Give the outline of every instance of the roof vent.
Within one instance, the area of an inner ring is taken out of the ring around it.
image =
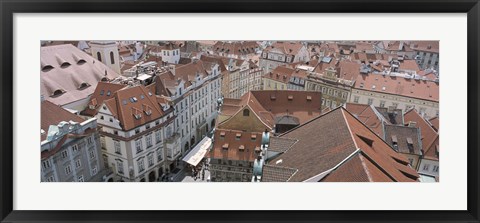
[[[271,95],[270,99],[272,100],[276,100],[276,96],[275,95]]]
[[[279,160],[278,160],[274,163],[277,165],[282,163],[284,161],[281,159]]]

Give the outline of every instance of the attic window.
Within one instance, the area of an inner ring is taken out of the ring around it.
[[[242,146],[239,146],[239,151],[244,151],[245,150],[245,146],[244,145],[240,145]]]
[[[62,63],[60,67],[62,68],[66,68],[70,66],[71,64],[69,62],[66,62]]]
[[[311,101],[312,99],[312,97],[310,96],[308,96],[306,97],[307,101]]]
[[[241,137],[241,133],[237,133],[236,136],[236,140],[239,140]]]
[[[146,115],[149,116],[152,114],[152,110],[150,106],[143,104],[142,106]]]
[[[127,104],[127,100],[125,99],[122,100],[124,106],[125,105]]]
[[[288,95],[288,100],[291,100],[289,101],[293,100],[293,95]]]
[[[229,146],[229,145],[230,144],[226,143],[222,145],[222,148],[227,150]]]
[[[249,116],[249,112],[251,112],[247,109],[244,109],[243,112],[243,116]]]
[[[111,91],[109,89],[107,92],[107,96],[110,96],[111,95]]]
[[[77,63],[77,65],[81,65],[86,63],[87,62],[83,59],[80,59]]]
[[[220,137],[222,140],[225,136],[225,132],[220,132]]]
[[[104,95],[104,90],[101,90],[100,93],[100,95]]]
[[[252,141],[255,141],[257,137],[257,135],[253,134],[251,136]]]
[[[45,72],[46,72],[54,68],[53,66],[49,65],[44,65],[46,66],[42,67],[42,71]]]
[[[257,146],[258,147],[254,147],[256,148],[254,149],[256,153],[259,153],[261,150],[261,148]]]
[[[54,91],[52,96],[57,96],[61,95],[66,91],[59,89]]]
[[[78,89],[82,89],[86,88],[90,86],[90,84],[84,82],[84,83],[81,84]]]

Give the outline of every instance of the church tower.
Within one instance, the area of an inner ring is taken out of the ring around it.
[[[91,41],[90,44],[90,48],[92,56],[109,67],[113,70],[119,74],[121,74],[120,65],[120,60],[118,48],[116,42],[112,41]]]

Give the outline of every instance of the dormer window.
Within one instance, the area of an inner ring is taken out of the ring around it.
[[[86,63],[87,62],[83,59],[79,59],[81,60],[78,60],[77,65],[81,65]]]
[[[66,62],[62,63],[60,67],[62,68],[66,68],[70,66],[71,64],[69,62]]]
[[[248,109],[244,109],[243,112],[243,116],[249,116],[250,111]]]
[[[91,85],[85,82],[81,84],[80,85],[78,89],[84,89],[90,86]]]
[[[222,149],[227,150],[228,150],[229,145],[230,144],[226,143],[222,145]]]
[[[46,72],[49,71],[54,68],[53,66],[49,65],[44,65],[46,66],[42,67],[42,72]]]
[[[65,94],[65,91],[61,89],[58,89],[54,91],[52,96],[55,96],[53,97],[58,96],[59,96],[63,94],[64,92]]]
[[[236,136],[236,140],[240,140],[242,134],[241,133],[237,133]]]

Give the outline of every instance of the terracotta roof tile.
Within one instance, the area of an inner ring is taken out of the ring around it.
[[[355,83],[354,88],[362,90],[384,93],[398,95],[432,101],[437,102],[439,101],[439,84],[434,82],[422,80],[409,79],[407,78],[384,75],[368,74],[370,75],[359,75]]]
[[[259,154],[255,152],[255,148],[260,148],[261,144],[262,133],[249,132],[245,132],[233,130],[216,129],[215,133],[213,147],[207,155],[210,158],[218,159],[237,160],[254,161]],[[255,141],[252,139],[251,135],[256,135]]]
[[[336,166],[340,167],[346,164],[351,165],[348,169],[356,168],[356,171],[363,171],[360,169],[365,169],[365,173],[373,173],[376,175],[367,179],[374,181],[416,181],[418,175],[411,167],[407,166],[408,160],[402,155],[396,152],[384,141],[343,108],[343,106],[312,120],[280,136],[299,140],[293,147],[278,157],[268,162],[269,165],[286,167],[299,170],[288,181],[305,181],[322,173],[326,173]],[[352,156],[358,156],[360,153],[363,158],[354,163],[345,162],[347,157]],[[345,181],[352,180],[351,176],[346,176],[346,179],[336,178],[330,178],[331,180],[340,181]],[[363,180],[367,180],[365,176],[352,179]],[[374,164],[369,166],[368,161]]]
[[[113,98],[109,99],[104,102],[108,108],[120,122],[122,129],[126,131],[156,120],[160,118],[165,114],[159,105],[157,101],[156,95],[151,92],[142,85],[121,89],[115,93]]]

